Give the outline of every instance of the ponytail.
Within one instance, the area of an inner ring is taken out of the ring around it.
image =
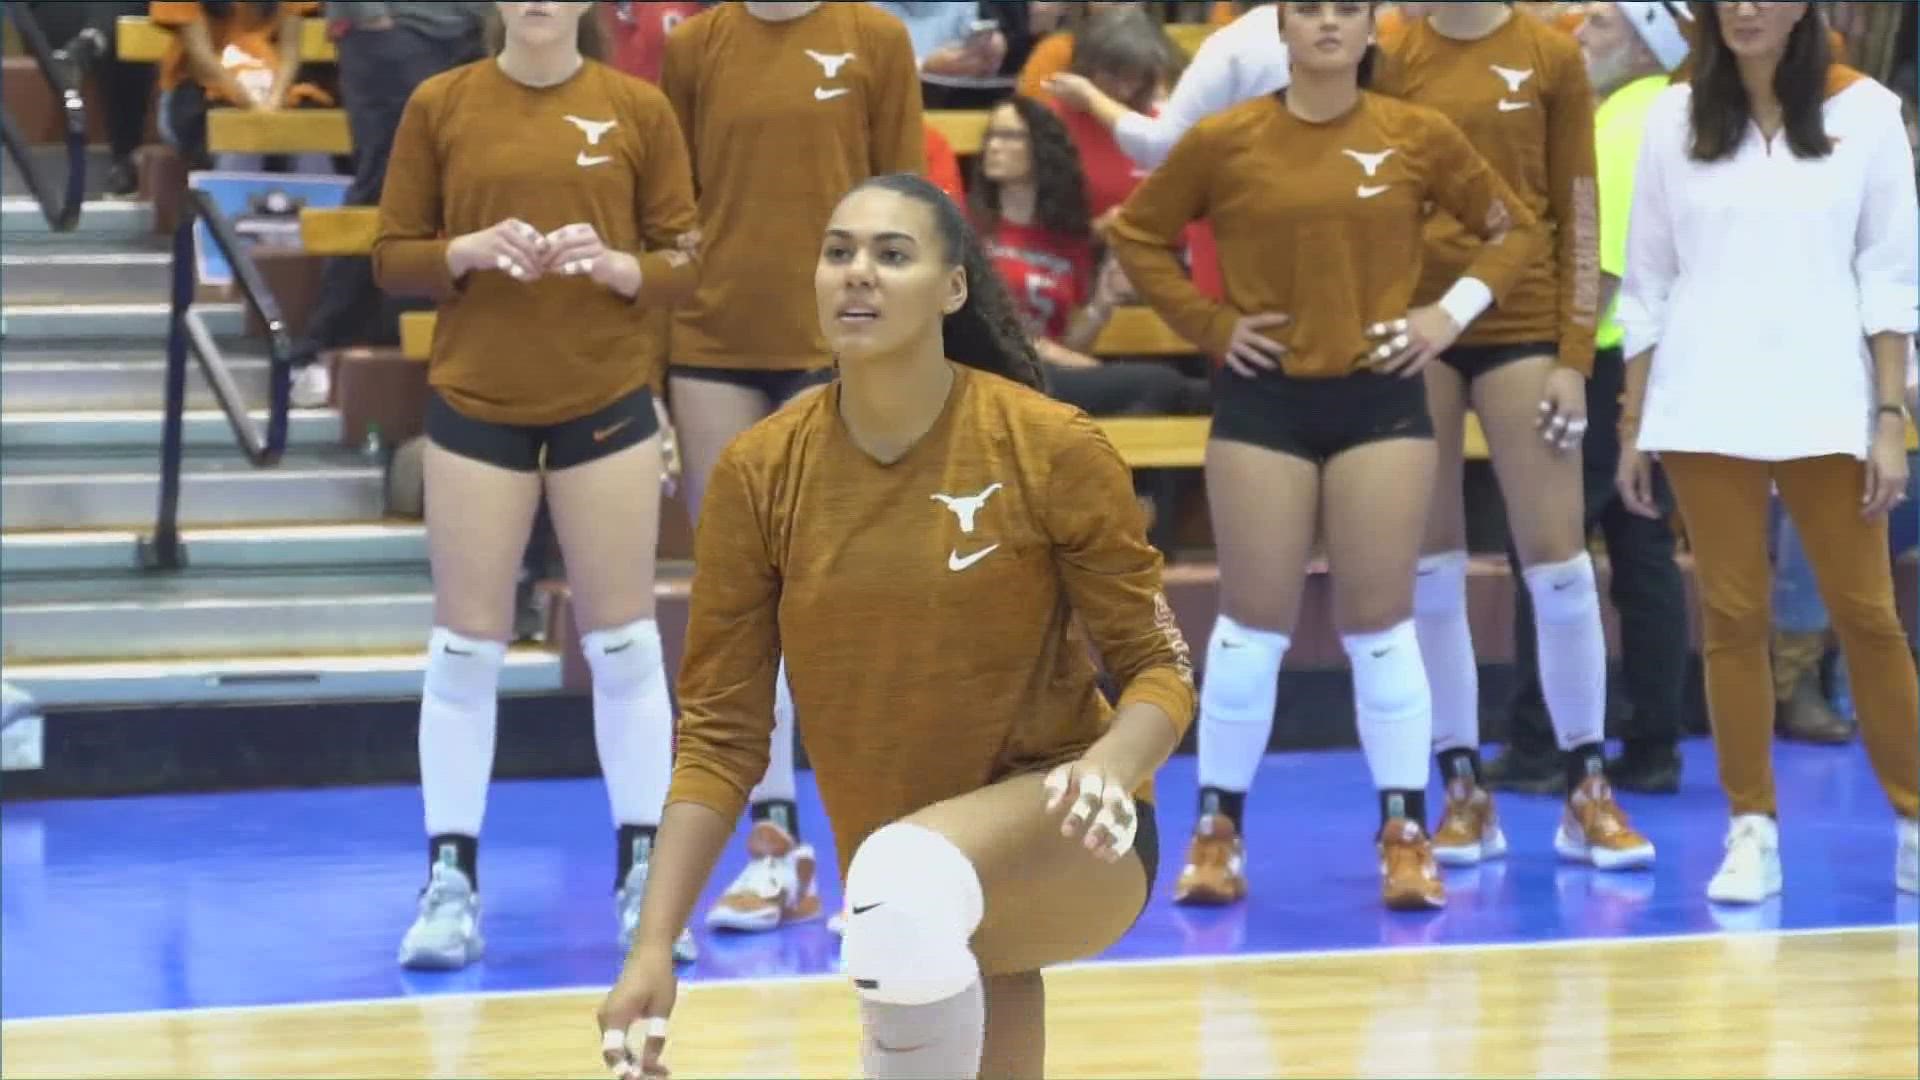
[[[874,177],[860,184],[856,190],[879,188],[925,204],[933,215],[947,266],[963,269],[969,292],[964,306],[943,319],[943,341],[945,356],[958,363],[1015,381],[1037,390],[1045,390],[1041,364],[1014,304],[979,239],[959,207],[941,189],[919,175],[898,173]]]

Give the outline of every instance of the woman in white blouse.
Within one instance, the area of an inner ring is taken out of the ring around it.
[[[1886,536],[1888,513],[1906,499],[1904,368],[1920,290],[1920,240],[1913,160],[1895,93],[1832,61],[1821,16],[1809,2],[1694,3],[1700,53],[1693,84],[1669,89],[1649,117],[1631,218],[1628,264],[1618,308],[1629,358],[1618,487],[1635,511],[1654,516],[1647,454],[1660,455],[1685,519],[1703,599],[1707,692],[1721,778],[1733,816],[1723,863],[1707,888],[1711,901],[1756,904],[1781,891],[1771,747],[1774,708],[1769,651],[1768,503],[1775,486],[1800,531],[1841,640],[1871,761],[1898,816],[1896,885],[1917,892],[1920,735],[1915,665],[1896,613]]]

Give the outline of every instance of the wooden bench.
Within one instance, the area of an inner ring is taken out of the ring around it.
[[[122,62],[143,63],[158,63],[166,54],[173,40],[173,31],[142,16],[122,16],[117,21],[117,56]],[[328,35],[325,19],[309,18],[303,21],[301,36],[301,60],[306,63],[333,63],[338,60],[335,45]]]
[[[335,108],[300,108],[266,112],[234,108],[217,108],[208,111],[208,147],[213,153],[260,154],[296,154],[317,153],[348,156],[352,151],[352,137],[344,110]]]

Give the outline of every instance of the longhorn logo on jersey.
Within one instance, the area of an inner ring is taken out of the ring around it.
[[[1375,177],[1383,164],[1396,153],[1396,149],[1391,148],[1375,153],[1367,153],[1350,149],[1342,149],[1342,153],[1351,158],[1362,167],[1367,178]],[[1363,200],[1374,198],[1390,190],[1391,184],[1366,185],[1362,184],[1356,187],[1356,196]]]
[[[1534,73],[1533,69],[1519,70],[1507,68],[1497,65],[1489,65],[1490,69],[1506,84],[1509,93],[1518,94],[1527,81],[1533,77]],[[1500,112],[1520,111],[1531,107],[1533,103],[1526,101],[1517,101],[1502,97],[1496,105]]]
[[[931,496],[932,500],[940,502],[949,510],[956,515],[963,534],[973,535],[976,516],[993,494],[1002,489],[1003,484],[996,482],[980,492],[970,496],[956,496],[940,493]]]
[[[806,54],[823,68],[823,77],[829,79],[837,78],[842,67],[856,57],[852,52],[841,54],[824,54],[807,48]]]

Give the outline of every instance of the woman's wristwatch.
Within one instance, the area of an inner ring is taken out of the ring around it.
[[[1883,417],[1889,415],[1896,417],[1904,423],[1907,419],[1907,414],[1904,405],[1891,403],[1878,405],[1875,414],[1876,423]]]

